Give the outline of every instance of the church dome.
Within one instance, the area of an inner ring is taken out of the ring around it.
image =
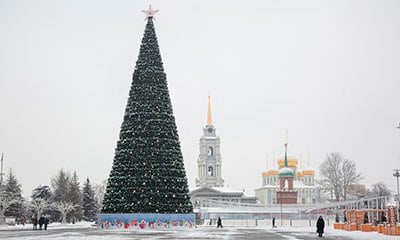
[[[294,171],[290,168],[286,167],[282,167],[284,168],[281,168],[279,172],[279,176],[288,177],[293,177],[294,175]]]
[[[288,166],[291,167],[297,167],[298,161],[299,160],[295,157],[291,155],[290,154],[287,158],[288,162]],[[284,161],[285,157],[283,156],[277,159],[278,161],[278,166],[280,167],[284,167]]]
[[[266,171],[262,172],[262,175],[265,176],[275,176],[279,175],[279,170],[277,169],[269,169]]]

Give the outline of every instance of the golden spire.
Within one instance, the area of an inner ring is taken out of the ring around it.
[[[207,121],[207,125],[212,125],[212,120],[211,107],[211,103],[210,96],[208,96],[208,108]]]

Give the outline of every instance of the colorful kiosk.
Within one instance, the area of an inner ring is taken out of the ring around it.
[[[346,217],[347,221],[343,223],[334,223],[334,229],[339,229],[349,231],[354,231],[373,232],[373,231],[387,235],[396,235],[400,236],[400,226],[396,222],[397,217],[396,214],[396,207],[389,207],[386,209],[360,209],[356,210],[354,209],[346,210]],[[381,216],[379,220],[375,218],[372,224],[369,218],[368,220],[368,213],[372,213],[372,215]]]

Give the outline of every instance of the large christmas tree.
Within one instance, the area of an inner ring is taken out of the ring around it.
[[[102,213],[192,213],[192,206],[188,194],[188,187],[178,135],[174,117],[165,74],[153,23],[153,16],[155,12],[150,7],[147,12],[147,23],[134,73],[131,87],[114,159],[103,202]]]

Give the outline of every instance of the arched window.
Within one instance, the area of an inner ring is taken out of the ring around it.
[[[209,165],[208,170],[207,172],[208,176],[213,176],[214,175],[213,172],[213,168],[214,167],[210,166]]]
[[[213,156],[213,147],[209,146],[211,147],[208,147],[207,155],[209,156]]]

